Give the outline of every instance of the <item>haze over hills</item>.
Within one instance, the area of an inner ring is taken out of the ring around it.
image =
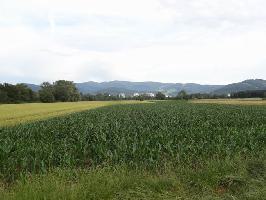
[[[251,80],[246,80],[242,82],[225,85],[204,85],[193,83],[188,83],[184,84],[180,83],[171,83],[149,82],[139,82],[121,81],[95,82],[91,81],[82,83],[75,83],[80,92],[85,94],[90,93],[90,94],[105,93],[114,94],[124,93],[130,95],[137,92],[140,93],[155,92],[159,91],[171,96],[176,96],[179,91],[184,90],[189,94],[196,93],[206,93],[221,94],[225,94],[242,91],[253,90],[266,90],[266,80],[258,79],[249,79]],[[26,84],[35,91],[38,91],[40,88],[40,86],[32,84]]]

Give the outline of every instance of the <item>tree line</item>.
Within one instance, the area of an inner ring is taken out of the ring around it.
[[[266,90],[255,90],[251,91],[243,91],[235,93],[234,93],[230,96],[233,98],[266,98]]]
[[[75,85],[72,81],[60,80],[50,84],[52,83],[46,82],[42,83],[40,88],[42,88],[37,92],[35,92],[25,84],[19,84],[13,85],[8,83],[0,84],[0,103],[15,103],[38,102],[43,102],[47,103],[58,102],[72,102],[81,100],[81,96],[78,90]]]
[[[2,84],[0,84],[0,102],[3,103],[16,103],[29,102],[33,102],[38,101],[38,95],[37,93],[33,91],[24,84],[18,84],[14,85],[6,83]]]

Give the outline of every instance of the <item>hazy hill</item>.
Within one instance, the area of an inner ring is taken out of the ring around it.
[[[219,89],[214,91],[213,93],[218,94],[225,94],[238,92],[243,91],[261,90],[266,90],[266,80],[258,79],[250,79],[242,82],[230,84],[223,87]]]
[[[250,79],[239,83],[235,83],[227,85],[204,85],[192,83],[188,83],[184,84],[180,83],[171,83],[149,82],[137,82],[121,81],[99,82],[93,82],[93,81],[81,83],[75,83],[80,92],[85,94],[89,93],[93,94],[102,93],[108,93],[114,95],[121,93],[125,93],[126,94],[131,95],[136,92],[142,93],[149,92],[156,92],[160,91],[168,95],[176,96],[179,91],[184,90],[191,94],[192,93],[206,93],[221,94],[225,94],[243,91],[252,90],[266,90],[266,80],[258,79]],[[40,86],[32,84],[26,84],[35,91],[38,91],[40,88]]]
[[[22,83],[28,86],[30,88],[35,92],[38,92],[39,91],[41,87],[38,85],[26,83]]]
[[[224,86],[219,85],[203,85],[191,83],[186,84],[176,83],[171,83],[149,82],[139,82],[119,81],[112,81],[108,82],[104,82],[100,83],[94,82],[76,83],[77,87],[81,92],[86,93],[97,93],[104,90],[105,92],[117,90],[117,91],[126,93],[139,92],[156,92],[161,91],[169,95],[176,95],[179,91],[184,90],[185,90],[189,93],[209,93],[214,91]]]
[[[166,86],[172,85],[167,83],[151,82],[139,82],[119,81],[111,81],[109,82],[100,82],[102,83],[93,82],[77,83],[77,87],[81,92],[86,93],[93,93],[97,92],[101,90],[105,90],[109,88],[117,88],[125,90],[146,92],[157,91]]]

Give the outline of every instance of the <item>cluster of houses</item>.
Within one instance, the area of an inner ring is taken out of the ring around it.
[[[118,94],[119,98],[127,98],[127,97],[131,98],[143,96],[153,98],[155,98],[156,94],[151,92],[148,92],[144,93],[136,93],[130,94],[120,93]],[[170,97],[172,96],[166,95],[164,96],[168,97]]]
[[[141,95],[144,95],[150,97],[155,97],[155,94],[153,93],[141,93],[143,94],[138,93],[134,93],[133,96],[133,97],[137,97]]]
[[[155,94],[150,92],[146,93],[135,93],[132,95],[127,95],[124,93],[119,93],[118,97],[119,95],[119,98],[134,97],[138,97],[142,95],[144,95],[148,97],[154,98],[155,96]]]

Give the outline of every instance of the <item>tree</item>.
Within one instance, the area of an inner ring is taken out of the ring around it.
[[[158,92],[155,97],[157,100],[165,100],[166,98],[166,97],[162,92]]]
[[[77,88],[76,88],[75,84],[71,81],[61,80],[57,80],[53,85],[54,90],[54,94],[55,100],[64,102],[71,101],[79,101],[80,99],[80,95]]]
[[[41,90],[39,92],[39,96],[41,101],[45,103],[50,103],[55,101],[55,98],[53,92],[54,94],[53,84],[52,86],[49,82],[45,82],[41,84]]]
[[[8,102],[6,103],[15,103],[19,102],[18,93],[16,86],[12,85],[13,84],[4,83],[3,85],[3,89],[6,93],[8,97]]]
[[[18,84],[14,87],[16,87],[17,93],[17,100],[21,102],[31,102],[37,99],[34,98],[36,97],[34,92],[26,85],[24,84]]]
[[[8,103],[9,99],[7,93],[7,92],[2,89],[2,85],[0,85],[0,103]]]
[[[145,96],[143,94],[138,96],[137,95],[136,100],[143,101],[145,100]]]
[[[81,92],[81,100],[84,101],[95,101],[96,99],[95,95],[87,94],[82,94]]]
[[[187,99],[188,96],[185,90],[182,90],[178,93],[177,98],[180,99]]]

